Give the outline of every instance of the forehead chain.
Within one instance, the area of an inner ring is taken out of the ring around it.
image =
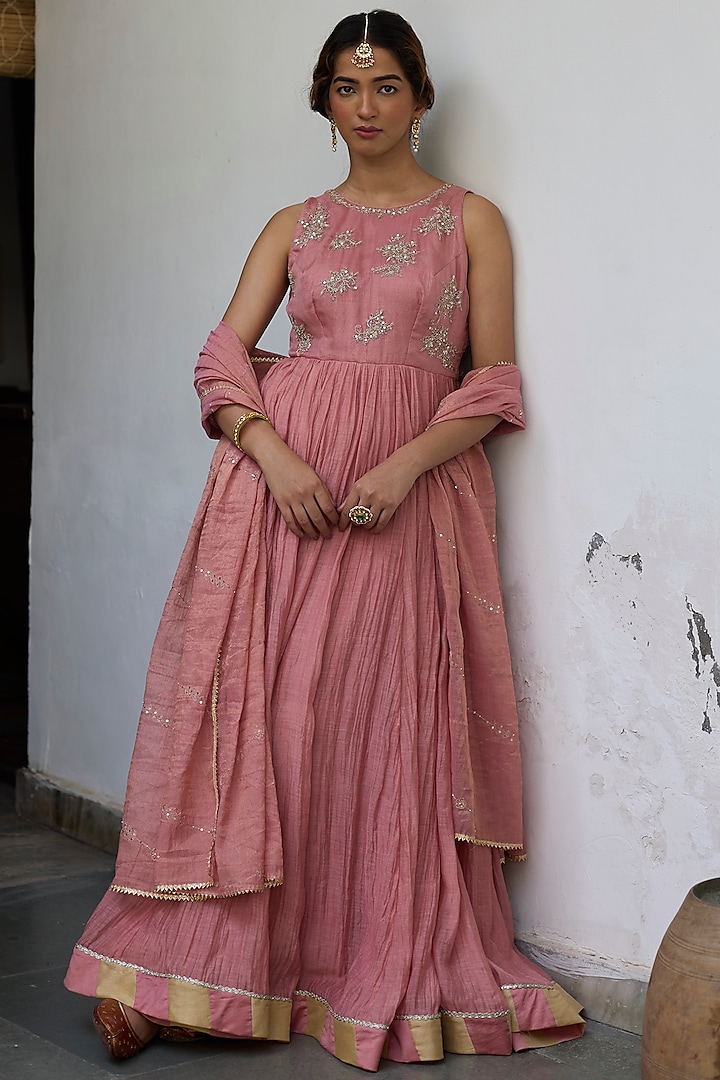
[[[365,13],[365,24],[363,40],[357,46],[351,60],[354,65],[359,68],[368,68],[374,66],[375,60],[372,48],[368,41],[369,13]]]

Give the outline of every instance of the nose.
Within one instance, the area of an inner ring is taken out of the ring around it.
[[[357,113],[359,119],[368,120],[375,116],[375,107],[372,90],[366,89],[360,93],[358,102]]]

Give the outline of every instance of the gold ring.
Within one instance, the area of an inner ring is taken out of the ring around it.
[[[355,525],[360,526],[369,524],[373,519],[373,514],[370,509],[362,505],[357,505],[349,510],[348,515],[349,520]]]

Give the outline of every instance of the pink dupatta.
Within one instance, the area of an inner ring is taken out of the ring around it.
[[[164,899],[198,900],[256,891],[283,882],[282,842],[268,732],[264,680],[266,564],[265,539],[265,485],[259,468],[219,432],[212,415],[221,404],[236,403],[264,412],[258,379],[247,351],[229,326],[220,322],[202,350],[194,376],[206,433],[220,440],[154,642],[130,772],[113,890]],[[494,490],[481,444],[430,472],[429,491],[450,656],[448,709],[456,837],[518,853],[522,847],[521,790],[517,720],[502,609],[494,535]],[[506,430],[523,427],[517,368],[509,367],[469,372],[461,387],[443,399],[431,424],[462,416],[498,414]]]

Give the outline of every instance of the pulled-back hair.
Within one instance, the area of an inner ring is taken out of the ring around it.
[[[428,73],[423,47],[410,24],[398,14],[383,10],[369,12],[368,29],[368,41],[373,46],[386,49],[396,56],[413,90],[417,101],[427,109],[432,107],[434,100],[434,89]],[[337,59],[340,53],[359,44],[363,39],[365,31],[365,12],[346,17],[337,24],[322,47],[313,74],[313,80],[309,95],[311,109],[327,116],[329,92]]]

